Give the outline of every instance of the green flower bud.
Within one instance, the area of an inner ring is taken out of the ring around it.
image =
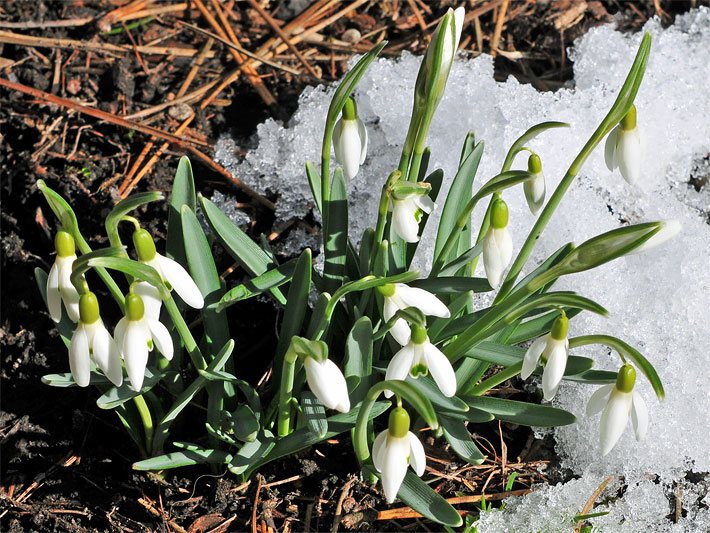
[[[529,156],[528,161],[528,172],[532,174],[538,174],[542,172],[542,166],[540,157],[534,153]]]
[[[415,344],[422,344],[426,341],[428,333],[425,327],[417,324],[411,324],[411,341]]]
[[[133,241],[136,252],[140,261],[147,262],[155,258],[156,254],[156,248],[152,237],[148,231],[144,229],[138,229],[133,234]]]
[[[634,387],[636,378],[636,372],[633,366],[629,364],[624,364],[618,372],[616,383],[616,387],[619,391],[623,392],[628,393],[632,391]]]
[[[378,292],[384,297],[390,297],[394,295],[396,289],[394,284],[389,283],[387,284],[381,285],[377,287]]]
[[[355,100],[351,97],[348,97],[342,110],[342,116],[344,120],[355,120],[357,117],[357,108]]]
[[[637,120],[637,113],[635,105],[632,105],[630,110],[624,117],[620,124],[622,130],[628,131],[632,130],[636,128]]]
[[[501,229],[507,227],[509,218],[508,205],[499,197],[493,201],[490,217],[492,227],[496,229]]]
[[[134,321],[141,320],[144,315],[144,304],[142,298],[138,295],[132,293],[126,296],[125,302],[126,316],[130,321]]]
[[[55,249],[59,257],[67,257],[71,256],[76,255],[75,241],[73,237],[69,232],[62,230],[57,232],[55,239]]]
[[[558,340],[562,340],[567,338],[569,324],[569,320],[564,313],[554,321],[550,334],[553,339]]]
[[[397,438],[402,438],[406,436],[410,427],[410,417],[405,409],[401,407],[397,407],[391,411],[389,417],[389,422],[388,427],[390,436]]]
[[[94,324],[100,317],[99,305],[96,296],[93,292],[87,292],[80,296],[79,304],[80,320],[86,324]]]

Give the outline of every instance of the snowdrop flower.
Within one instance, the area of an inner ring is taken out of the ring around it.
[[[394,194],[392,197],[392,229],[396,235],[406,242],[414,243],[419,241],[419,225],[424,213],[430,214],[437,206],[427,195],[419,193],[413,192],[405,195]]]
[[[638,442],[644,438],[648,428],[649,422],[647,407],[641,395],[634,388],[636,376],[635,368],[628,364],[624,364],[618,372],[616,383],[603,386],[592,394],[587,406],[587,416],[592,416],[603,410],[600,425],[600,443],[602,455],[607,455],[616,444],[624,431],[630,414],[633,428]]]
[[[57,254],[48,276],[46,289],[48,310],[53,321],[57,324],[62,318],[62,301],[69,317],[75,323],[80,320],[79,305],[80,295],[70,280],[73,264],[76,259],[75,242],[73,237],[68,231],[60,230],[55,237],[55,247]]]
[[[569,321],[564,313],[555,320],[550,332],[542,337],[536,339],[528,349],[524,357],[521,373],[521,379],[527,379],[537,367],[539,360],[544,366],[542,383],[545,400],[551,400],[556,393],[565,371],[568,357],[568,350],[569,342],[567,337]]]
[[[416,324],[411,327],[411,341],[394,355],[387,368],[385,380],[405,380],[408,374],[415,378],[430,372],[435,382],[443,394],[447,397],[452,397],[456,392],[457,385],[455,373],[449,360],[437,347],[430,342],[425,328]],[[389,390],[384,392],[386,397],[391,397],[393,393]]]
[[[114,333],[115,340],[123,357],[131,387],[134,391],[140,391],[142,387],[149,354],[155,346],[167,360],[171,360],[173,356],[173,344],[172,339],[167,329],[162,323],[146,314],[142,298],[134,293],[129,293],[125,300],[125,315],[117,324]]]
[[[194,308],[201,309],[204,305],[204,299],[198,287],[188,273],[179,263],[156,252],[155,242],[149,232],[144,229],[137,229],[133,235],[133,241],[139,260],[155,269],[169,290],[175,290],[185,303]],[[162,303],[159,292],[156,288],[145,283],[136,285],[134,291],[142,297],[146,302],[145,306],[150,316],[157,320]]]
[[[631,109],[618,125],[608,135],[605,146],[605,163],[611,172],[618,167],[622,176],[629,184],[639,184],[642,153],[641,139],[636,124],[636,107],[632,105]]]
[[[357,175],[359,168],[364,162],[367,154],[368,136],[366,128],[357,115],[356,104],[350,96],[343,107],[342,116],[335,124],[333,132],[333,144],[337,162],[342,166],[345,176],[348,180],[352,179]]]
[[[508,224],[508,208],[506,203],[499,197],[494,200],[491,211],[490,218],[490,226],[484,238],[483,245],[483,260],[485,272],[490,285],[495,289],[500,286],[505,271],[508,267],[512,259],[513,247],[511,236],[507,228]]]
[[[383,317],[385,321],[389,321],[397,311],[412,307],[419,309],[425,315],[446,318],[450,317],[450,313],[445,304],[434,295],[423,289],[410,287],[401,283],[383,285],[377,288],[384,298]],[[390,331],[394,339],[401,345],[407,345],[410,340],[410,329],[405,319],[399,318],[394,324]]]
[[[335,363],[326,358],[320,361],[316,360],[314,356],[306,356],[304,362],[307,382],[311,391],[325,407],[345,413],[350,412],[350,400],[348,394],[346,381],[342,373]]]
[[[120,354],[116,345],[100,317],[98,301],[94,293],[88,292],[80,296],[79,305],[79,323],[72,337],[69,348],[69,362],[72,376],[77,385],[84,388],[90,383],[91,361],[92,359],[101,370],[115,386],[121,386],[123,378]]]
[[[380,475],[385,497],[388,503],[393,503],[406,474],[407,469],[410,464],[416,474],[421,477],[425,470],[426,458],[422,444],[410,430],[410,418],[406,410],[399,406],[390,412],[388,429],[381,432],[376,438],[373,444],[372,457],[373,463]]]
[[[546,193],[546,184],[539,155],[532,153],[528,159],[528,172],[534,176],[534,177],[524,182],[523,187],[526,200],[532,214],[536,215],[544,204]]]

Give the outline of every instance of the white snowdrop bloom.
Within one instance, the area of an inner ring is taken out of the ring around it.
[[[608,135],[605,146],[605,164],[612,171],[618,167],[623,178],[629,183],[635,185],[639,185],[641,163],[643,154],[641,137],[636,126],[636,107],[632,106],[630,110],[622,120]]]
[[[155,245],[151,235],[144,229],[134,231],[133,240],[137,255],[141,262],[154,268],[159,274],[169,290],[175,290],[185,303],[194,308],[199,309],[204,306],[204,299],[198,287],[185,269],[177,262],[156,252]],[[137,290],[142,291],[142,295],[147,297],[150,302],[147,306],[150,315],[154,316],[156,304],[154,301],[157,290],[151,291],[144,286]]]
[[[401,407],[396,407],[389,415],[389,428],[378,434],[373,444],[372,455],[373,463],[380,475],[385,497],[388,503],[393,503],[404,479],[408,466],[412,467],[416,474],[421,477],[425,471],[426,459],[423,447],[418,438],[409,430],[410,424],[410,419],[406,410]]]
[[[569,342],[567,338],[569,319],[563,314],[555,320],[549,333],[535,340],[529,348],[524,356],[521,373],[521,379],[527,379],[541,361],[544,366],[542,382],[545,400],[551,400],[555,395],[564,374],[567,363]]]
[[[115,386],[121,386],[123,378],[120,354],[117,346],[105,326],[100,316],[98,302],[94,293],[89,292],[82,295],[79,302],[80,317],[78,325],[72,337],[69,348],[69,363],[72,376],[77,385],[84,387],[89,386],[92,359],[98,367]]]
[[[430,214],[436,208],[436,204],[426,195],[413,193],[399,198],[396,196],[392,196],[392,229],[397,236],[409,243],[414,243],[419,241],[419,225],[424,213]]]
[[[419,309],[425,315],[446,318],[450,317],[450,312],[444,303],[433,294],[423,289],[410,287],[402,283],[388,284],[378,287],[378,291],[384,296],[383,313],[384,321],[389,321],[397,311],[412,307]],[[400,318],[395,323],[390,332],[395,340],[403,346],[409,343],[411,331],[405,319]]]
[[[355,103],[352,98],[348,98],[342,112],[342,117],[336,122],[333,132],[333,145],[337,162],[342,166],[346,179],[351,180],[356,176],[367,155],[368,137],[367,131],[362,121],[358,118]]]
[[[70,280],[73,264],[77,257],[75,251],[75,242],[73,236],[68,232],[61,230],[55,235],[55,247],[57,255],[48,275],[46,289],[48,310],[53,321],[57,324],[62,318],[62,301],[69,317],[75,323],[79,321],[79,303],[80,297],[78,292]]]
[[[541,160],[537,154],[531,154],[528,160],[528,170],[534,177],[529,180],[525,181],[523,185],[525,197],[530,210],[534,216],[537,214],[544,204],[546,193],[546,184],[544,175],[542,169]]]
[[[325,407],[345,413],[350,412],[350,401],[345,378],[340,370],[335,363],[328,359],[318,361],[313,357],[307,356],[304,361],[307,382],[311,391]]]
[[[593,393],[589,400],[586,411],[588,417],[602,412],[600,427],[600,448],[603,456],[609,453],[616,444],[627,426],[627,422],[630,415],[636,438],[639,442],[645,437],[649,423],[649,419],[647,407],[641,395],[634,388],[636,373],[634,368],[626,363],[619,371],[616,383],[603,386]]]
[[[483,240],[483,252],[482,250],[484,269],[489,283],[494,289],[499,287],[503,279],[503,276],[512,259],[513,249],[512,238],[508,229],[508,208],[506,203],[500,198],[496,198],[493,204],[490,217],[490,226]]]
[[[167,360],[171,360],[173,356],[173,344],[172,339],[167,329],[162,323],[146,314],[142,298],[134,293],[130,293],[125,299],[125,315],[117,324],[114,333],[116,342],[124,360],[131,388],[136,391],[140,391],[142,387],[149,354],[155,346]]]
[[[159,320],[162,304],[162,300],[159,290],[149,282],[142,281],[134,284],[133,287],[133,292],[141,297],[143,301],[146,315],[156,320]]]
[[[411,341],[404,346],[394,355],[387,368],[385,380],[405,380],[408,374],[415,378],[430,372],[435,382],[443,394],[448,397],[452,397],[456,392],[457,386],[455,373],[449,359],[434,345],[429,340],[426,329],[417,325],[412,325]],[[393,393],[389,390],[384,392],[386,397],[391,397]]]

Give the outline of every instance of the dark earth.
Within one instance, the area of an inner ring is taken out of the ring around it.
[[[119,197],[118,186],[149,138],[144,135],[2,87],[0,93],[0,183],[2,194],[2,309],[0,339],[2,349],[0,527],[1,531],[305,531],[344,530],[438,531],[437,525],[421,520],[378,516],[387,507],[378,490],[357,478],[358,467],[347,437],[325,442],[296,457],[272,463],[245,485],[228,473],[195,467],[158,475],[132,471],[131,464],[141,457],[113,414],[97,408],[95,389],[55,389],[41,384],[41,375],[68,371],[67,355],[36,288],[32,270],[51,268],[55,222],[35,184],[40,177],[71,202],[79,218],[79,224],[92,246],[104,246],[103,218]],[[489,52],[502,4],[507,7],[498,45],[497,78],[513,75],[543,90],[554,90],[568,82],[572,70],[564,49],[588,29],[616,18],[622,30],[638,30],[649,17],[659,15],[666,24],[696,2],[557,1],[538,2],[471,1],[466,8],[491,8],[481,13],[478,32],[472,22],[463,32],[462,47],[474,53]],[[163,102],[169,93],[176,94],[193,62],[188,58],[151,56],[148,65],[140,54],[117,56],[83,51],[8,43],[0,39],[0,77],[119,115],[130,114]],[[534,440],[530,428],[493,423],[469,428],[489,457],[481,467],[468,467],[431,439],[425,443],[432,486],[446,497],[482,494],[493,495],[507,491],[527,489],[534,482],[563,480],[567,474],[555,470],[551,442]],[[195,5],[133,25],[134,21],[114,24],[112,34],[102,33],[100,18],[127,2],[114,0],[6,0],[0,3],[0,30],[31,36],[120,44],[147,43],[172,32],[171,43],[200,48],[205,37],[180,27],[179,20],[210,29]],[[191,132],[210,143],[229,129],[247,150],[256,126],[271,115],[287,121],[304,86],[338,79],[355,47],[337,53],[303,42],[301,52],[314,51],[313,63],[322,80],[261,68],[264,85],[275,100],[269,104],[243,75],[220,95],[221,101],[197,113]],[[321,30],[326,37],[341,38],[347,30],[356,29],[365,37],[375,29],[393,43],[393,55],[404,49],[421,53],[427,41],[417,19],[436,20],[452,2],[366,2]],[[269,367],[257,353],[269,353],[275,345],[276,308],[268,302],[253,299],[231,308],[229,317],[237,344],[239,376],[255,384]],[[251,218],[251,235],[270,234],[274,220],[271,212],[211,167],[192,158],[199,191],[207,195],[216,189],[233,195]],[[254,50],[273,34],[248,3],[221,1],[245,49]],[[181,149],[171,146],[134,189],[169,191]],[[226,46],[214,43],[215,53],[197,73],[197,86],[234,66]],[[158,203],[140,213],[141,222],[161,240],[165,238],[166,207]],[[172,132],[183,119],[171,110],[152,115],[145,123]],[[531,396],[515,380],[496,390],[497,395],[519,398]],[[293,16],[275,1],[261,3],[276,18],[287,21]],[[198,428],[185,424],[176,428],[175,438],[188,440]],[[43,22],[91,18],[82,26],[57,26]],[[474,518],[481,504],[475,502],[458,507]],[[228,287],[239,282],[245,273],[236,271],[226,277]],[[217,252],[221,272],[232,264]],[[293,68],[301,66],[292,56],[282,60]],[[505,486],[511,472],[518,472],[511,486]],[[523,59],[511,59],[513,51],[523,52]],[[21,26],[31,20],[37,27]]]

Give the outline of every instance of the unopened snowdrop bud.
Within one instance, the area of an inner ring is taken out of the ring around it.
[[[360,167],[364,162],[367,154],[368,136],[366,128],[357,115],[356,104],[352,97],[348,97],[343,108],[342,117],[336,122],[333,132],[333,144],[337,162],[342,166],[346,178],[350,180],[356,176]]]
[[[342,373],[335,363],[333,363],[330,359],[324,358],[318,361],[315,357],[307,356],[304,361],[307,382],[311,391],[326,408],[333,409],[345,413],[350,412],[350,401],[348,393],[346,381]]]
[[[398,406],[390,412],[388,428],[380,433],[373,442],[372,457],[373,463],[380,475],[385,497],[388,503],[393,503],[404,479],[407,469],[410,465],[417,475],[421,477],[425,470],[426,458],[422,444],[416,436],[410,431],[410,417],[405,409]]]
[[[545,178],[542,171],[542,166],[540,158],[537,154],[531,154],[528,159],[528,172],[534,176],[530,179],[525,181],[523,187],[526,200],[532,214],[536,215],[544,204],[546,192],[546,187]]]
[[[644,252],[662,245],[672,239],[682,231],[682,224],[677,220],[673,220],[658,221],[659,230],[654,234],[640,246],[629,253],[633,254]]]
[[[121,386],[123,379],[120,354],[116,345],[101,319],[98,302],[94,293],[88,292],[80,296],[79,305],[79,323],[72,337],[69,347],[69,359],[71,374],[77,385],[84,387],[90,383],[91,359],[95,362],[98,367],[114,385]]]
[[[416,184],[410,192],[394,192],[392,196],[392,229],[397,236],[406,242],[414,243],[419,241],[419,225],[422,219],[423,213],[430,214],[436,207],[436,205],[427,194],[430,189],[429,185]],[[408,188],[412,187],[412,183],[404,185]]]
[[[75,323],[79,321],[79,293],[70,281],[73,264],[77,257],[74,238],[69,232],[60,229],[55,236],[56,259],[48,275],[46,288],[48,309],[54,322],[58,323],[62,318],[62,301],[70,319]]]
[[[157,253],[154,241],[149,232],[144,229],[139,229],[134,232],[133,237],[134,246],[139,260],[155,269],[169,290],[175,290],[185,303],[194,308],[201,309],[204,305],[204,299],[199,289],[187,271],[176,261]],[[147,287],[145,283],[134,291],[146,299],[146,308],[151,317],[157,320],[162,302],[158,291],[154,286]]]
[[[632,105],[631,109],[618,125],[608,135],[605,146],[605,161],[608,168],[612,171],[618,167],[623,178],[630,184],[639,184],[642,155],[642,142],[636,124],[636,107]]]
[[[378,291],[384,297],[383,312],[384,321],[389,321],[395,315],[398,310],[403,310],[412,307],[419,309],[424,315],[446,318],[450,317],[450,313],[445,304],[434,295],[423,289],[410,287],[401,283],[387,284],[378,287]],[[396,320],[390,332],[395,340],[402,346],[407,345],[410,340],[410,329],[405,319],[401,318]]]
[[[629,364],[624,364],[618,372],[616,383],[603,386],[593,393],[587,405],[587,416],[592,416],[603,410],[600,425],[600,444],[602,455],[608,454],[616,444],[627,426],[627,422],[630,414],[633,428],[638,442],[644,438],[648,428],[649,420],[647,407],[641,395],[634,389],[636,377],[636,370]]]
[[[457,385],[455,373],[449,360],[435,345],[430,342],[426,329],[420,325],[412,324],[411,329],[410,341],[395,354],[389,364],[386,373],[385,380],[405,380],[408,374],[413,378],[417,378],[430,372],[435,382],[443,394],[448,397],[452,397],[456,392]],[[384,396],[391,397],[393,393],[387,389]]]
[[[490,226],[484,238],[483,247],[483,260],[486,276],[492,288],[496,288],[500,286],[504,274],[512,259],[513,249],[512,239],[508,227],[508,208],[506,203],[499,197],[493,201],[490,216]]]
[[[544,398],[549,401],[555,396],[565,371],[568,357],[569,342],[567,337],[568,333],[569,321],[563,312],[554,322],[550,332],[546,335],[535,340],[528,349],[524,357],[521,373],[521,379],[528,379],[539,363],[543,363],[543,388]]]
[[[166,327],[160,322],[146,313],[142,297],[132,292],[125,297],[125,315],[117,324],[114,332],[114,336],[120,352],[124,359],[131,387],[134,391],[141,391],[149,353],[155,346],[168,361],[172,359],[174,350],[172,339]]]

